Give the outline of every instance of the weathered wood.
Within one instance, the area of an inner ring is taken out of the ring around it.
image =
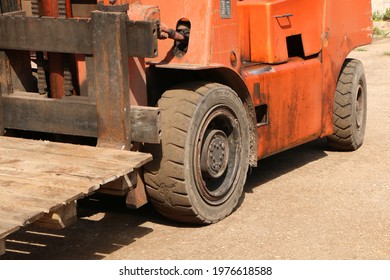
[[[72,201],[74,202],[69,203],[54,211],[49,213],[45,213],[39,220],[34,223],[34,225],[49,229],[62,229],[71,225],[72,225],[77,222],[77,211],[76,202]]]
[[[151,159],[151,155],[133,152],[50,142],[7,137],[2,136],[0,142],[0,240],[20,227],[37,221],[44,216],[42,223],[46,224],[50,221],[51,226],[60,227],[65,226],[75,221],[76,217],[74,201],[96,191],[100,186],[130,173]]]
[[[97,137],[97,126],[96,103],[82,97],[68,97],[58,100],[43,98],[40,95],[32,93],[20,93],[19,92],[9,95],[3,96],[4,124],[5,128],[54,133],[91,137]],[[130,106],[130,121],[133,128],[131,133],[133,142],[160,144],[161,136],[160,108],[137,106]]]
[[[133,172],[108,183],[102,186],[97,192],[101,193],[118,196],[122,196],[127,194],[130,190],[132,188],[136,185],[137,181],[137,178],[135,170],[134,172]]]
[[[87,182],[74,180],[70,180],[66,177],[56,176],[60,178],[52,179],[49,177],[42,176],[38,179],[31,173],[24,174],[28,179],[15,176],[8,174],[9,172],[0,171],[0,191],[2,195],[0,201],[12,200],[22,202],[18,205],[39,205],[46,212],[50,212],[55,210],[60,207],[63,203],[67,203],[82,198],[87,194],[94,192],[99,188],[99,185],[90,186]],[[85,191],[80,191],[81,186],[85,186]]]
[[[96,11],[92,12],[93,29],[94,69],[95,75],[93,80],[95,89],[97,113],[98,135],[98,146],[130,150],[131,146],[130,100],[129,91],[129,76],[127,48],[126,27],[126,21],[127,15],[124,13],[110,13]]]
[[[20,227],[21,226],[17,223],[13,222],[0,221],[0,239],[2,239],[6,237],[8,235],[12,233],[17,231]]]
[[[82,180],[90,180],[90,184],[96,184],[97,180],[102,184],[106,183],[131,172],[148,161],[151,156],[142,153],[132,152],[129,154],[119,150],[108,150],[100,148],[58,143],[17,139],[11,139],[8,137],[0,137],[0,169],[11,167],[21,173],[25,172],[38,173],[53,176],[59,176],[64,175],[73,177]]]
[[[103,148],[81,145],[35,140],[31,140],[19,138],[5,137],[0,137],[0,148],[13,150],[17,156],[18,153],[23,151],[35,153],[35,156],[41,158],[45,156],[44,154],[50,154],[56,156],[66,156],[75,160],[75,161],[83,159],[89,159],[91,164],[102,162],[112,166],[118,163],[118,167],[124,165],[127,169],[131,170],[134,168],[138,168],[151,159],[151,155],[143,153],[112,149]],[[59,161],[63,159],[59,159],[57,164],[62,165],[65,163]],[[2,158],[2,154],[0,154],[0,159]],[[41,160],[36,158],[33,160]]]
[[[132,189],[131,187],[130,190],[127,195],[126,200],[126,206],[132,209],[137,209],[144,205],[148,202],[148,200],[145,189],[144,181],[142,180],[140,170],[136,170],[135,172],[136,176],[136,180],[137,182]]]

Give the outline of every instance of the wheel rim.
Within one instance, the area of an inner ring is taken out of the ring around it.
[[[356,100],[356,123],[357,130],[360,130],[363,124],[364,120],[364,105],[365,99],[364,101],[364,96],[363,92],[364,90],[361,84],[360,82],[357,89]]]
[[[203,200],[212,205],[218,205],[224,203],[230,196],[234,190],[240,162],[241,147],[241,137],[240,126],[233,111],[225,106],[217,106],[211,109],[200,126],[196,146],[194,150],[195,182],[197,189]]]

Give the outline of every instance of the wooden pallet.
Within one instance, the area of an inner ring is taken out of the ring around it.
[[[150,154],[93,147],[7,137],[0,137],[0,255],[5,252],[5,240],[6,236],[16,231],[21,227],[38,221],[42,224],[49,223],[54,219],[59,220],[59,224],[64,226],[73,222],[76,216],[75,201],[93,193],[102,185],[115,180],[132,172],[153,158]]]

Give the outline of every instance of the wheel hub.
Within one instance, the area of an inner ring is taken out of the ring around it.
[[[356,121],[357,129],[359,130],[361,127],[363,123],[364,114],[363,111],[363,99],[362,92],[363,90],[361,85],[360,84],[357,90],[356,107]]]
[[[201,156],[201,168],[203,175],[213,178],[217,178],[221,177],[224,173],[228,165],[229,157],[229,144],[228,139],[226,135],[223,131],[219,130],[211,130],[208,134],[203,144]]]

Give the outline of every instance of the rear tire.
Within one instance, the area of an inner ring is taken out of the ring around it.
[[[246,112],[241,101],[235,92],[230,88],[220,84],[210,83],[195,83],[183,85],[179,88],[166,91],[157,104],[161,108],[162,128],[162,143],[158,145],[148,145],[145,149],[153,154],[154,160],[145,166],[145,181],[147,185],[147,191],[152,203],[161,214],[173,220],[189,223],[206,224],[214,223],[226,217],[236,208],[242,195],[249,164],[249,130]]]
[[[335,94],[333,115],[334,133],[327,137],[329,147],[336,150],[345,151],[353,151],[358,149],[363,143],[366,125],[367,107],[367,91],[366,80],[363,65],[359,60],[351,59],[347,59],[344,63],[337,85]]]

